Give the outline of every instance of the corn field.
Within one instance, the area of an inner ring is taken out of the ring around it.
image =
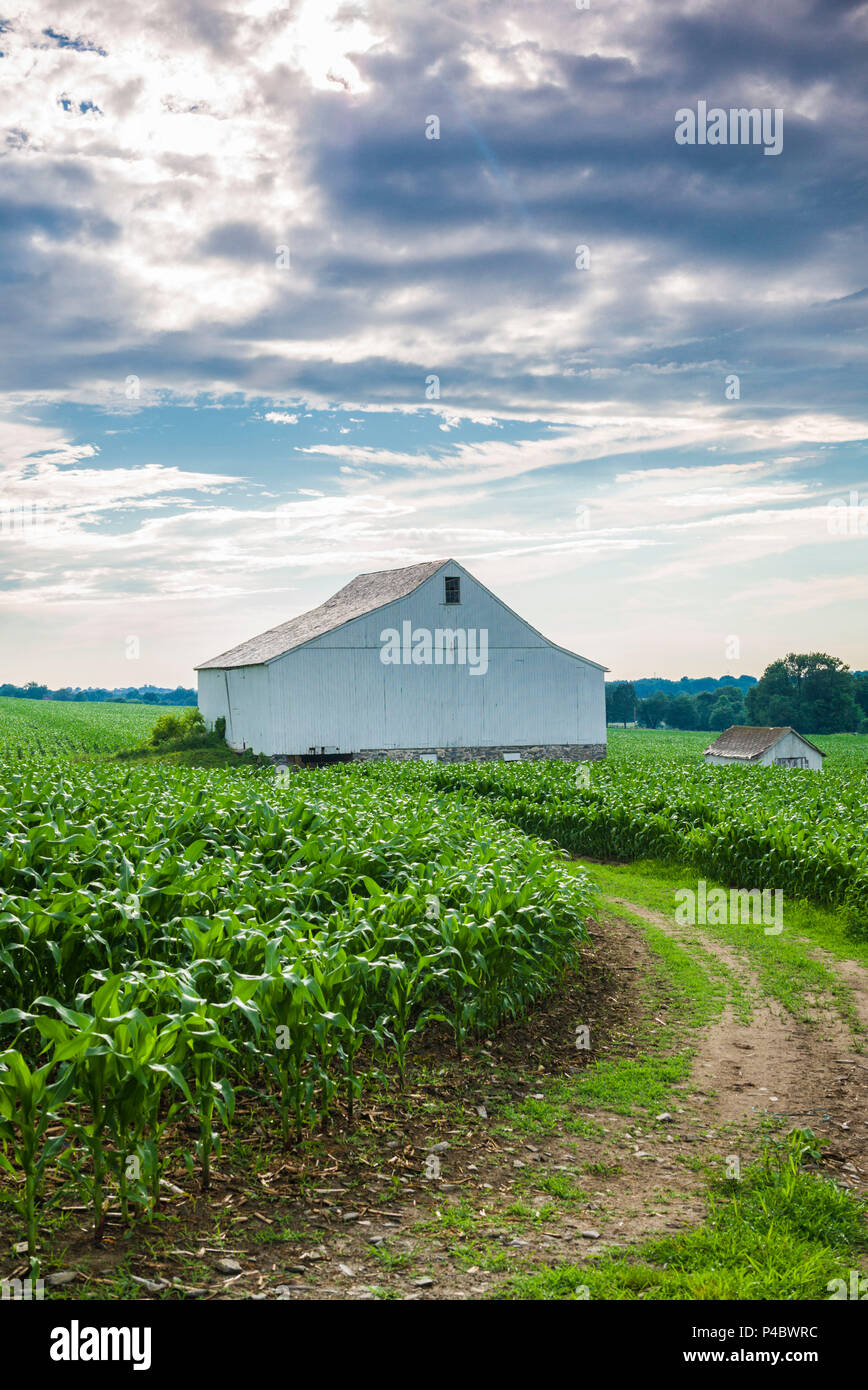
[[[705,735],[615,735],[606,763],[352,764],[300,771],[281,783],[267,767],[192,768],[116,761],[109,754],[146,736],[158,712],[148,707],[0,702],[0,1165],[34,1258],[49,1174],[79,1188],[92,1213],[94,1238],[100,1240],[110,1205],[129,1223],[153,1219],[167,1164],[181,1156],[206,1193],[241,1094],[256,1105],[285,1146],[337,1121],[351,1126],[360,1097],[373,1082],[400,1088],[425,1030],[456,1048],[529,1010],[575,964],[593,899],[590,882],[563,862],[569,852],[604,858],[657,857],[687,864],[739,887],[777,887],[817,902],[843,906],[856,932],[868,923],[868,767],[863,740],[822,740],[832,753],[823,773],[705,767],[697,755]]]
[[[55,762],[58,757],[87,757],[109,753],[142,742],[164,709],[145,704],[82,703],[0,697],[0,761],[6,765],[45,757]]]
[[[374,779],[357,766],[311,771],[282,786],[268,769],[207,770],[64,760],[59,754],[50,770],[43,758],[6,760],[0,793],[0,1154],[34,1256],[37,1250],[38,1212],[49,1170],[77,1183],[92,1211],[94,1235],[99,1241],[110,1201],[127,1221],[153,1216],[168,1156],[176,1152],[179,1126],[195,1126],[197,1138],[184,1157],[206,1192],[241,1089],[256,1099],[286,1145],[338,1116],[349,1125],[367,1079],[386,1076],[401,1088],[412,1042],[436,1023],[460,1052],[467,1040],[520,1015],[555,986],[576,957],[590,904],[589,888],[548,847],[476,805],[403,779],[396,768]]]
[[[710,736],[631,733],[613,740],[609,758],[580,771],[567,763],[442,765],[419,772],[434,786],[473,798],[490,812],[536,836],[549,839],[573,853],[604,859],[656,858],[690,866],[733,886],[779,888],[791,896],[844,910],[854,935],[868,936],[868,739],[840,735],[816,740],[830,754],[822,773],[767,767],[710,767],[697,756]]]

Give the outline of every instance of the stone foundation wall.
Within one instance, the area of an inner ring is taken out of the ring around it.
[[[508,745],[492,747],[433,747],[409,749],[362,749],[353,755],[353,761],[388,760],[414,760],[425,754],[437,756],[438,761],[447,762],[502,760],[503,753],[517,753],[522,761],[549,759],[560,759],[579,762],[600,760],[606,757],[606,744],[567,745],[558,744],[554,745],[532,745],[528,746]]]

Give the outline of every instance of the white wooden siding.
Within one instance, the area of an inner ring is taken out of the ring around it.
[[[265,666],[199,672],[200,708],[209,726],[220,714],[227,717],[227,738],[233,748],[250,747],[265,754],[306,753],[310,747],[333,746],[344,752],[423,747],[495,747],[506,744],[606,744],[604,670],[549,643],[458,566],[445,566],[414,592],[278,658]],[[489,666],[485,674],[472,674],[470,665],[385,665],[380,659],[382,631],[391,627],[401,632],[404,620],[419,628],[487,629]],[[461,577],[461,604],[444,604],[444,578],[448,573]]]
[[[783,736],[780,741],[764,753],[760,761],[765,765],[773,765],[778,758],[805,757],[808,761],[808,767],[813,770],[822,770],[823,760],[820,754],[796,734],[791,733]]]
[[[796,734],[790,733],[783,736],[778,742],[768,749],[757,759],[752,761],[720,756],[716,754],[707,754],[705,760],[709,765],[724,766],[736,764],[754,766],[762,765],[767,766],[774,765],[778,758],[805,757],[811,770],[822,771],[823,759],[817,751]]]

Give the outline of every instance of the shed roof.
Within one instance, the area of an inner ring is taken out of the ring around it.
[[[793,734],[825,758],[826,754],[808,739],[790,726],[731,726],[704,750],[704,754],[712,754],[737,760],[754,761],[776,744],[787,734]]]
[[[357,576],[334,595],[319,606],[244,642],[214,658],[198,665],[195,669],[226,668],[263,664],[376,609],[410,594],[422,583],[451,561],[440,559],[397,569],[365,573]]]

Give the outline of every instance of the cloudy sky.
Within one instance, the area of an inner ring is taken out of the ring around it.
[[[821,648],[868,668],[867,257],[868,5],[839,0],[593,0],[582,10],[571,0],[308,0],[279,7],[266,0],[142,0],[135,5],[12,1],[0,13],[0,680],[87,684],[193,683],[194,664],[321,601],[358,572],[453,555],[552,639],[609,666],[614,677],[757,673],[784,651]],[[783,146],[676,143],[676,112],[700,104],[782,111]]]

